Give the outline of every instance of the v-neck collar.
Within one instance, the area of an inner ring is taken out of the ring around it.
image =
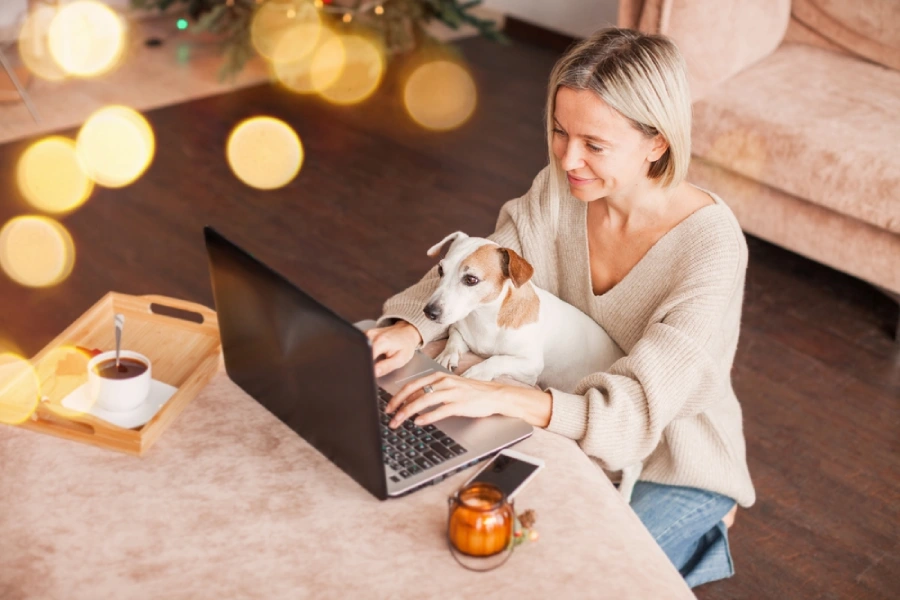
[[[589,295],[596,301],[603,301],[613,296],[619,288],[627,287],[626,282],[636,276],[635,272],[643,268],[644,263],[648,263],[651,255],[660,252],[660,248],[669,245],[670,241],[676,238],[679,232],[698,219],[701,214],[705,214],[710,208],[719,208],[724,202],[716,195],[704,189],[697,187],[702,191],[710,196],[715,204],[706,205],[693,212],[660,237],[628,272],[625,276],[612,287],[599,295],[594,293],[590,263],[589,234],[587,228],[587,212],[589,204],[581,201],[569,195],[568,202],[577,202],[580,206],[577,211],[579,216],[577,226],[582,239],[581,249],[583,258],[582,267],[586,272],[582,278],[586,283]]]

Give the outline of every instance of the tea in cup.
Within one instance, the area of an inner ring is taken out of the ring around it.
[[[88,362],[88,379],[90,399],[100,408],[114,412],[123,412],[133,410],[144,402],[149,394],[151,379],[151,364],[148,358],[136,352],[122,350],[119,355],[119,360],[117,366],[115,350],[97,355]]]

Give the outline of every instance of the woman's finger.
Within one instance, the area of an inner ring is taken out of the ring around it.
[[[376,377],[381,377],[390,373],[406,364],[407,358],[404,353],[399,350],[391,348],[388,348],[378,356],[382,354],[386,357],[377,362],[375,366],[375,371]]]
[[[450,401],[452,397],[452,392],[437,390],[431,393],[425,393],[419,390],[417,397],[413,398],[404,405],[393,417],[389,425],[392,428],[397,428],[410,416],[419,413],[433,406]]]
[[[451,402],[438,407],[433,410],[418,416],[414,422],[417,426],[421,427],[434,423],[451,416],[458,416],[460,413],[460,404]]]
[[[445,378],[448,374],[441,372],[435,372],[412,381],[403,386],[393,397],[386,407],[386,412],[391,413],[395,411],[406,402],[408,401],[409,397],[417,392],[422,392],[425,385],[431,385],[434,387],[436,383]]]

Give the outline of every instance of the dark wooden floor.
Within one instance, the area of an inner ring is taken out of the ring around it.
[[[527,45],[499,46],[471,39],[460,46],[472,65],[481,95],[476,117],[461,130],[445,134],[427,133],[411,123],[401,108],[395,83],[388,81],[378,96],[356,108],[336,108],[263,86],[149,112],[148,117],[157,134],[158,154],[148,173],[134,185],[120,190],[98,190],[86,206],[63,219],[77,243],[76,269],[65,283],[45,291],[23,289],[0,275],[0,333],[31,357],[109,289],[130,294],[159,293],[212,304],[200,227],[211,223],[350,319],[376,316],[384,299],[415,281],[431,264],[424,251],[448,232],[490,233],[501,203],[524,192],[546,160],[542,116],[546,79],[557,53]],[[744,408],[749,464],[760,497],[753,509],[740,511],[731,538],[737,576],[698,589],[702,599],[897,598],[900,580],[900,348],[890,338],[898,307],[868,285],[752,238],[743,330],[734,370],[735,386]],[[303,138],[308,158],[297,180],[275,192],[257,192],[235,181],[223,158],[228,130],[243,117],[267,113],[288,121]],[[0,222],[28,211],[15,189],[14,168],[25,141],[0,147]]]

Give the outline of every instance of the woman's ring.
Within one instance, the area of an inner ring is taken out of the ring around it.
[[[422,388],[424,393],[429,394],[434,392],[434,390],[432,386],[430,385],[426,385]]]

